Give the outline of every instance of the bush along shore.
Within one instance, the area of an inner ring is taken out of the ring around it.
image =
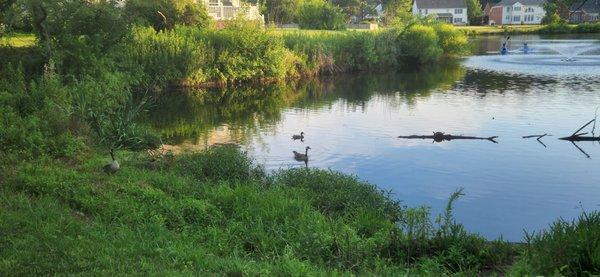
[[[124,44],[122,53],[117,54],[117,59],[122,66],[121,70],[128,72],[139,72],[139,81],[143,84],[155,83],[162,87],[169,85],[188,86],[220,86],[243,83],[277,82],[282,80],[312,77],[323,74],[331,74],[347,72],[392,70],[431,64],[445,58],[454,58],[466,53],[467,45],[467,38],[452,26],[443,24],[417,24],[375,32],[343,31],[283,32],[270,29],[263,29],[248,24],[238,23],[221,30],[202,29],[181,26],[169,31],[157,33],[151,28],[134,28],[131,41]]]
[[[530,34],[591,34],[600,33],[600,23],[591,23],[569,24],[565,22],[557,22],[544,25],[516,25],[494,26],[468,26],[456,27],[461,31],[470,36],[485,35],[507,35]]]
[[[546,231],[526,235],[524,245],[488,240],[469,232],[453,218],[452,207],[463,192],[459,190],[451,195],[445,213],[433,217],[427,207],[406,207],[371,184],[337,172],[309,169],[284,170],[268,174],[236,147],[219,147],[203,152],[174,156],[159,149],[161,136],[141,120],[154,98],[171,86],[226,86],[244,83],[280,82],[291,79],[343,72],[393,69],[429,64],[465,53],[466,36],[449,25],[418,21],[381,32],[281,32],[260,28],[250,22],[235,21],[224,30],[212,30],[206,16],[193,0],[179,1],[163,12],[164,21],[156,17],[148,1],[127,1],[126,15],[110,1],[32,1],[29,6],[37,43],[1,46],[0,87],[0,275],[114,274],[347,275],[476,275],[480,274],[533,275],[591,275],[600,272],[600,214],[587,212],[574,222],[557,221]],[[239,91],[239,97],[258,97]]]

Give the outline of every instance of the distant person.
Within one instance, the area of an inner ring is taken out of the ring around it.
[[[524,54],[528,54],[530,51],[530,47],[529,49],[528,44],[526,41],[523,46],[523,49],[522,50]]]
[[[505,41],[502,45],[502,46],[500,50],[501,55],[506,55],[508,54],[508,50],[506,46],[506,42]]]

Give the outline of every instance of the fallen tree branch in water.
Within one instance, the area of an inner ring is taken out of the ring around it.
[[[546,148],[548,147],[541,141],[541,137],[542,138],[546,136],[552,136],[547,134],[539,135],[533,135],[525,136],[521,137],[524,139],[531,138],[536,138],[536,140]]]
[[[455,140],[486,140],[490,141],[494,143],[498,142],[494,140],[498,138],[498,136],[486,137],[479,137],[469,136],[455,135],[445,134],[442,132],[434,132],[434,134],[429,136],[425,135],[418,135],[402,136],[398,136],[398,138],[407,139],[432,139],[436,142],[448,141]]]
[[[589,133],[585,132],[586,133],[578,133],[581,131],[585,128],[591,124],[596,122],[596,119],[593,119],[581,127],[570,136],[568,137],[563,137],[559,139],[561,140],[565,140],[573,142],[576,141],[600,141],[600,135],[599,137],[591,136],[583,136]]]

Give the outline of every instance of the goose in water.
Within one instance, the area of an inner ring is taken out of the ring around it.
[[[292,138],[294,140],[303,140],[304,138],[304,132],[301,132],[300,135],[293,135]]]
[[[118,162],[115,158],[113,148],[112,150],[111,148],[110,153],[112,160],[112,162],[104,166],[103,167],[103,171],[107,174],[113,174],[117,172],[119,170],[120,166]]]
[[[293,151],[295,160],[300,161],[308,161],[308,150],[311,149],[308,145],[305,149],[305,153],[304,154]]]

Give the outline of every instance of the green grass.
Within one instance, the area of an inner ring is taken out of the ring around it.
[[[3,185],[0,191],[0,261],[0,275],[21,275],[69,273],[124,274],[139,273],[156,274],[265,274],[286,275],[359,273],[382,274],[402,274],[409,272],[444,274],[455,272],[467,273],[498,268],[497,258],[486,253],[496,253],[498,248],[479,237],[465,232],[449,218],[438,229],[425,208],[407,209],[374,186],[350,176],[330,171],[297,169],[267,174],[236,148],[222,147],[203,153],[179,156],[157,155],[151,160],[143,153],[120,151],[116,154],[123,167],[117,174],[109,176],[102,173],[101,166],[108,162],[107,156],[91,150],[80,162],[63,162],[50,159],[42,159],[22,164],[10,171],[3,171]],[[514,250],[510,249],[507,255],[514,255]]]
[[[465,32],[468,34],[482,35],[495,34],[517,34],[536,33],[540,31],[545,25],[505,25],[503,26],[456,26],[456,28]]]
[[[31,47],[36,45],[37,41],[36,37],[32,34],[22,34],[16,33],[18,34],[8,34],[0,36],[0,47],[15,47],[19,48],[26,47]]]

